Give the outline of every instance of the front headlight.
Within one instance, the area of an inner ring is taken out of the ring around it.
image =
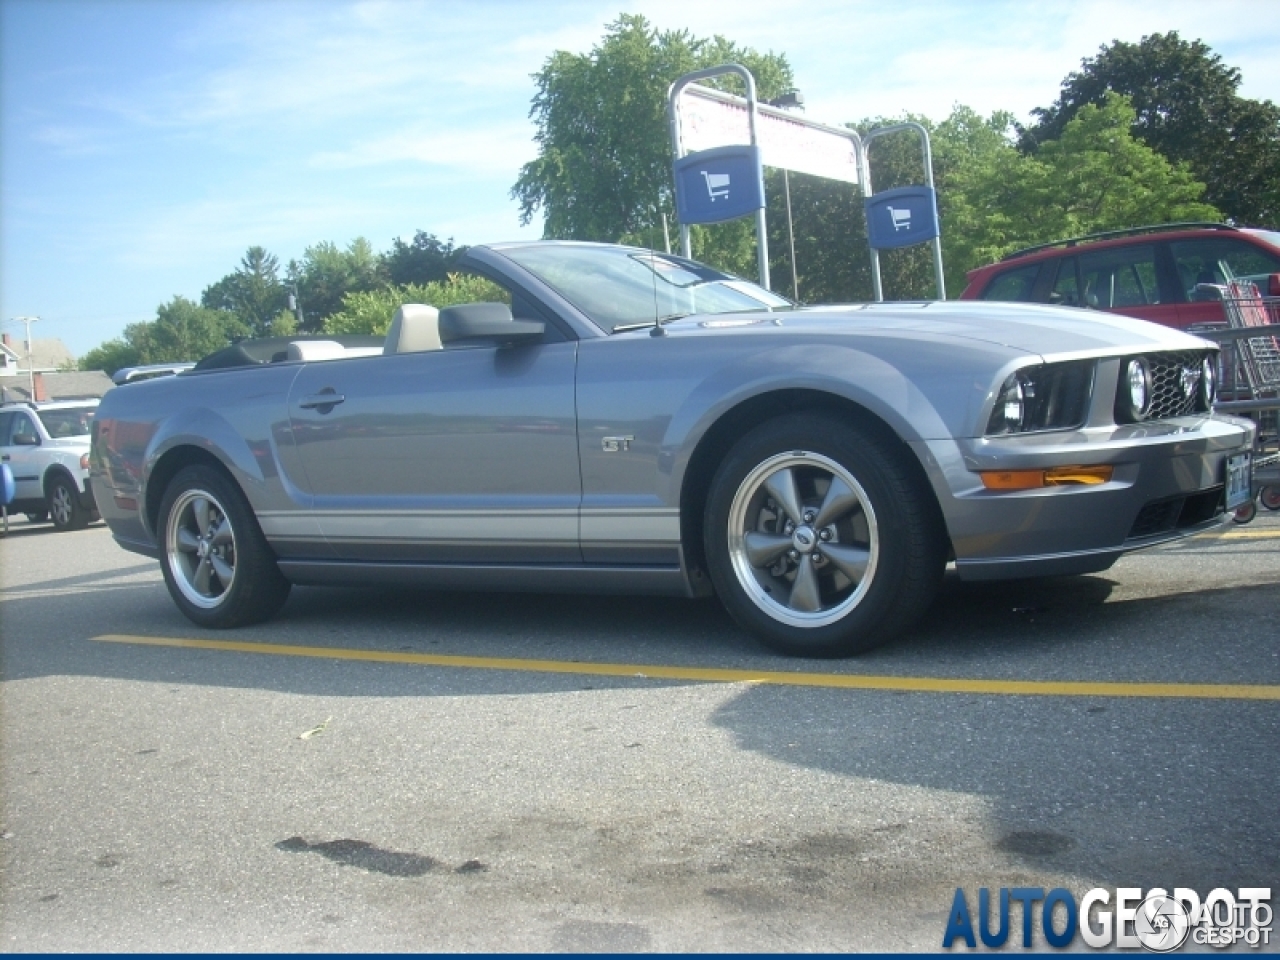
[[[1015,373],[1005,380],[997,400],[987,432],[1021,432],[1024,428],[1027,406],[1027,396],[1028,384],[1023,381],[1019,374]],[[1031,394],[1034,396],[1034,387]]]
[[[1039,365],[1018,370],[1006,378],[997,393],[987,427],[986,435],[1003,435],[1050,430],[1071,429],[1081,426],[1087,418],[1096,364],[1089,360]]]
[[[1200,395],[1199,399],[1202,410],[1211,411],[1216,399],[1216,364],[1214,356],[1210,355],[1204,358],[1201,366],[1200,389]]]
[[[1124,396],[1126,411],[1132,421],[1142,421],[1150,410],[1151,396],[1151,378],[1149,366],[1145,358],[1139,357],[1129,361],[1125,374],[1125,384],[1127,391]]]

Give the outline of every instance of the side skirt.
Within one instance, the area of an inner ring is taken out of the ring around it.
[[[679,566],[644,566],[544,565],[351,563],[297,559],[279,561],[279,569],[288,580],[299,585],[377,585],[400,584],[440,589],[504,592],[559,592],[576,594],[655,595],[692,597],[700,594],[691,585]]]

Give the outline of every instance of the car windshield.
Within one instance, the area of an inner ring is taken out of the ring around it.
[[[55,439],[88,436],[95,408],[91,406],[37,410],[37,414],[49,435]]]
[[[754,284],[690,260],[656,252],[622,247],[558,244],[535,244],[503,249],[502,253],[546,283],[603,329],[610,332],[639,327],[690,314],[717,314],[789,308],[791,302]]]

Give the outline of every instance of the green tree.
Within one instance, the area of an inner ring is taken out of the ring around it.
[[[1071,120],[1087,105],[1102,107],[1111,91],[1129,96],[1135,111],[1131,129],[1134,135],[1174,163],[1187,163],[1197,178],[1207,185],[1205,199],[1238,222],[1265,225],[1280,225],[1280,108],[1271,102],[1250,100],[1239,96],[1240,70],[1226,65],[1203,41],[1185,41],[1175,32],[1148,35],[1136,44],[1117,41],[1100,49],[1096,57],[1083,59],[1081,69],[1068,75],[1054,104],[1034,111],[1039,120],[1023,133],[1022,147],[1032,153],[1044,142],[1058,140]]]
[[[125,329],[121,338],[113,339],[88,352],[80,359],[80,370],[102,370],[110,375],[123,367],[166,362],[195,361],[229,344],[234,338],[246,336],[249,329],[230,311],[208,309],[176,295],[171,301],[158,307],[155,321],[130,324]]]
[[[800,300],[812,303],[833,303],[870,300],[873,295],[861,192],[856,185],[792,172],[789,176]],[[790,251],[782,171],[766,170],[766,188],[771,280],[774,290],[787,296],[792,296]],[[754,260],[744,275],[755,278]],[[754,243],[750,254],[754,258]]]
[[[414,284],[384,287],[378,290],[355,292],[346,296],[342,310],[325,320],[324,332],[332,334],[385,334],[397,309],[404,303],[426,304],[440,308],[462,303],[483,302],[509,302],[509,298],[503,290],[491,281],[473,274],[453,273],[441,280],[422,285]]]
[[[116,338],[105,342],[81,355],[78,366],[81,371],[90,371],[101,370],[111,377],[118,369],[141,364],[139,349],[123,338]]]
[[[279,313],[287,308],[288,292],[280,280],[278,259],[259,246],[251,246],[246,252],[238,269],[207,288],[202,294],[201,303],[205,308],[231,311],[247,327],[252,336],[268,336]]]
[[[372,290],[386,284],[389,275],[383,257],[376,253],[368,241],[363,237],[353,240],[344,250],[331,242],[323,242],[306,248],[301,262],[291,261],[287,271],[291,284],[295,285],[304,315],[303,329],[321,329],[326,318],[342,309],[343,299],[348,293]]]
[[[452,239],[442,243],[435,235],[418,230],[409,244],[398,237],[393,240],[392,247],[384,256],[386,273],[392,285],[425,284],[443,280],[459,259],[466,251],[467,247],[456,247]]]
[[[170,302],[158,307],[156,320],[147,327],[142,354],[146,363],[197,360],[226,346],[234,337],[247,335],[249,331],[240,319],[232,312],[207,309],[181,296],[175,296]]]
[[[657,32],[642,16],[624,14],[606,27],[605,38],[586,55],[556,51],[534,77],[537,87],[529,115],[536,125],[537,158],[524,166],[511,194],[519,201],[523,224],[542,212],[546,238],[616,241],[625,236],[660,236],[662,213],[674,224],[666,98],[668,87],[684,72],[735,61],[753,72],[761,99],[767,99],[793,88],[791,69],[784,56],[740,47],[721,37],[698,39],[686,31]],[[703,254],[715,251],[717,242],[730,252],[729,260],[740,259],[741,226],[708,232],[701,244]],[[717,81],[718,85],[741,92],[736,76]]]
[[[1112,92],[1102,106],[1086,105],[1065,125],[1059,140],[1043,142],[1034,157],[998,150],[966,169],[957,169],[950,177],[944,238],[953,234],[951,270],[959,273],[1027,245],[1147,223],[1190,220],[1221,221],[1219,210],[1203,202],[1204,187],[1183,163],[1175,165],[1130,134],[1134,113],[1126,98]]]

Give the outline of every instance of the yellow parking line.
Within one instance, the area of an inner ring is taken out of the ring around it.
[[[996,695],[1015,695],[1280,700],[1280,685],[993,680],[770,671],[459,656],[246,642],[120,635],[103,635],[93,639],[103,642],[302,657],[428,666],[712,682],[751,683],[875,690]]]
[[[1221,539],[1280,539],[1280,529],[1276,530],[1260,530],[1238,530],[1227,532],[1221,534]]]

